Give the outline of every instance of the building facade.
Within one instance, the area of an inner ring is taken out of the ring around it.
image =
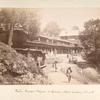
[[[25,48],[27,51],[30,50],[39,50],[45,53],[50,54],[66,54],[71,53],[75,52],[73,53],[79,52],[82,48],[75,44],[63,39],[59,38],[52,38],[40,35],[36,36],[35,35],[31,41],[28,37],[28,34],[23,31],[24,30],[20,30],[16,29],[15,31],[14,29],[13,40],[12,38],[13,42],[13,43],[12,47],[16,49],[18,51],[23,50],[23,53]],[[6,40],[7,36],[5,35],[3,35],[3,39],[4,37]],[[0,36],[2,39],[2,34],[0,32]],[[5,34],[7,33],[3,31],[3,34]]]

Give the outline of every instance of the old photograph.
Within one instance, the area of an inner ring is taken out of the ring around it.
[[[0,8],[0,85],[73,85],[80,84],[78,85],[91,84],[100,84],[100,8],[93,8],[83,7],[71,8],[73,7],[67,8],[64,7],[60,8],[53,7],[51,8]]]

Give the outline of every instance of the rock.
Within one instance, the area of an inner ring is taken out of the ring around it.
[[[5,64],[0,63],[0,73],[2,74],[6,72],[7,70],[5,66],[3,65]]]
[[[1,82],[0,83],[5,84],[36,84],[40,83],[40,81],[42,78],[42,75],[41,78],[40,78],[36,77],[39,74],[41,74],[41,69],[39,68],[37,68],[36,63],[35,64],[34,60],[30,60],[26,57],[23,55],[18,53],[12,48],[5,44],[1,42],[0,43],[0,75],[4,74],[3,75],[1,79]],[[34,80],[36,79],[37,81]]]

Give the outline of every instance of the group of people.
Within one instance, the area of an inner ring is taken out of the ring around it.
[[[71,54],[67,54],[67,58],[69,63],[76,63],[77,61],[76,57],[74,56],[76,55]]]
[[[40,59],[37,59],[37,67],[40,67],[42,69],[46,67],[45,62],[44,64],[45,60],[45,57],[43,55],[42,59],[38,60]],[[67,77],[68,81],[69,84],[71,80],[71,75],[72,71],[71,67],[69,67],[66,69],[66,73],[65,73]],[[58,61],[56,60],[55,59],[52,65],[55,71],[56,73],[58,69],[57,65]],[[68,55],[67,57],[69,58]]]

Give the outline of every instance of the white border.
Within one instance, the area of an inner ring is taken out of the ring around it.
[[[83,99],[90,100],[100,100],[100,85],[65,85],[53,85],[49,86],[45,85],[1,85],[0,88],[0,100],[42,100],[40,99],[47,100],[79,100],[85,100]],[[100,0],[0,0],[0,7],[9,7],[26,8],[38,8],[55,7],[100,7]],[[57,93],[60,91],[67,91],[66,93],[62,92],[63,93]],[[34,92],[25,92],[25,90],[30,91],[30,90]],[[47,92],[50,91],[52,92]],[[39,91],[40,89],[40,93]],[[20,92],[21,91],[23,92]]]

